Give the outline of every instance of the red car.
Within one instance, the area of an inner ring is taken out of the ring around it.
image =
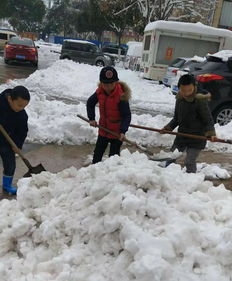
[[[5,47],[4,52],[4,60],[6,64],[10,61],[16,61],[31,62],[36,68],[38,65],[38,52],[33,40],[32,40],[28,38],[12,37],[8,42]]]

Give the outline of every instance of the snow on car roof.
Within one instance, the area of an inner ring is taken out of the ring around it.
[[[222,59],[222,61],[227,61],[229,57],[232,57],[232,50],[222,50],[218,52],[213,54],[209,54],[206,56],[210,57],[208,56],[216,57]]]
[[[155,21],[150,23],[149,23],[145,28],[144,32],[151,31],[155,29],[163,29],[175,31],[179,31],[193,33],[199,33],[207,35],[216,36],[223,36],[232,37],[232,31],[220,28],[211,27],[203,24],[199,22],[197,23],[176,22],[174,21]]]
[[[68,39],[63,40],[65,41],[77,43],[78,41],[78,43],[89,44],[96,45],[93,43],[88,41],[80,40]]]
[[[196,55],[190,59],[192,60],[190,61],[202,62],[206,60],[206,58],[205,57],[201,57]]]

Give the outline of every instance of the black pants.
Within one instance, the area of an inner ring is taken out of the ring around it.
[[[104,153],[108,145],[109,142],[110,144],[110,146],[109,157],[115,155],[120,155],[120,148],[122,144],[123,143],[119,140],[117,139],[112,139],[105,137],[103,137],[99,135],[97,140],[94,152],[93,160],[92,162],[93,164],[97,163],[101,161]]]
[[[15,153],[13,151],[10,146],[0,146],[0,155],[2,159],[3,167],[3,174],[7,176],[13,176],[15,171],[16,165]]]

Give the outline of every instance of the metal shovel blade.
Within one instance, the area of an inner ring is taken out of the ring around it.
[[[33,173],[34,174],[39,174],[44,171],[46,171],[42,164],[40,164],[34,167],[29,168],[28,172],[22,177],[31,177]]]

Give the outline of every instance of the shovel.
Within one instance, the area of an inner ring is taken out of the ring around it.
[[[28,168],[29,169],[28,172],[22,177],[29,177],[33,174],[38,174],[42,172],[42,171],[46,171],[42,164],[36,165],[38,166],[33,167],[30,163],[25,157],[22,153],[21,151],[16,145],[9,135],[5,130],[1,124],[0,127],[0,131],[4,136],[8,142],[11,146],[16,152],[20,157]]]
[[[141,129],[150,130],[148,131],[153,131],[165,134],[169,134],[179,136],[190,138],[204,140],[211,141],[211,139],[209,137],[196,135],[184,133],[170,131],[170,130],[159,129],[148,127],[138,125],[130,124],[130,127]],[[232,140],[226,140],[218,138],[213,142],[225,143],[230,144],[232,144]]]
[[[125,137],[124,136],[124,141],[135,147],[139,150],[144,153],[148,155],[149,160],[161,162],[166,162],[171,163],[176,161],[176,159],[166,158],[158,159],[154,157],[154,153],[146,148],[142,146],[137,144],[137,143],[130,140]],[[108,129],[101,126],[102,125],[97,125],[96,127],[105,131],[118,138],[119,140],[120,136],[120,135]],[[86,118],[78,114],[77,117],[78,117],[83,120],[89,123],[89,120]]]

